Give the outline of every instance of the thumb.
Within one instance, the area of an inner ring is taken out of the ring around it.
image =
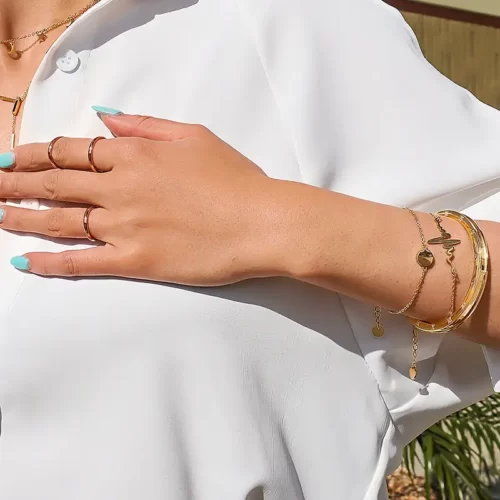
[[[190,132],[191,125],[173,121],[146,116],[125,114],[117,110],[95,106],[93,108],[97,113],[98,116],[112,133],[115,137],[139,137],[152,140],[169,141],[179,140],[190,136]]]

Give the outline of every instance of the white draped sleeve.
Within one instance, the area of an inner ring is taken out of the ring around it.
[[[500,220],[500,144],[500,112],[480,102],[470,93],[447,79],[424,59],[415,36],[400,13],[380,0],[239,0],[242,14],[253,36],[271,87],[294,146],[304,182],[378,202],[427,210],[448,209],[465,210],[475,218]],[[385,338],[376,340],[371,336],[372,308],[349,299],[342,299],[344,306],[360,348],[376,379],[404,443],[437,420],[492,393],[494,385],[500,391],[500,353],[452,336],[422,335],[419,352],[421,381],[413,382],[407,376],[411,353],[411,330],[405,318],[388,318]]]

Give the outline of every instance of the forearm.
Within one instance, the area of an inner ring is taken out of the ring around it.
[[[370,304],[377,304],[386,309],[397,310],[406,305],[416,290],[422,271],[415,258],[422,246],[417,226],[409,212],[400,208],[374,203],[296,183],[277,181],[273,188],[276,214],[273,218],[277,243],[281,248],[281,274],[339,292]],[[495,272],[495,262],[500,262],[500,224],[489,222],[479,222],[489,244],[491,256],[491,270],[488,287],[472,322],[463,327],[458,333],[476,341],[500,347],[500,309],[492,306],[500,301],[500,278]],[[413,306],[407,311],[407,315],[429,321],[444,319],[449,314],[452,292],[452,280],[450,267],[446,262],[446,253],[440,245],[431,247],[436,262],[426,275],[422,290]],[[455,238],[460,239],[462,243],[456,247],[454,263],[460,279],[456,296],[457,306],[463,300],[471,280],[474,258],[472,246],[464,229],[456,222],[444,218],[443,227]],[[430,214],[417,212],[426,240],[440,235],[434,219]]]

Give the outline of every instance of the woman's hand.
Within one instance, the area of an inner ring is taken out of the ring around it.
[[[62,138],[54,142],[52,156],[59,169],[52,166],[48,157],[48,144],[28,144],[15,148],[12,170],[0,178],[0,199],[35,198],[74,203],[73,207],[37,211],[3,205],[2,229],[41,234],[54,238],[86,238],[83,222],[86,206],[96,206],[89,214],[88,227],[92,236],[103,244],[87,250],[66,251],[58,254],[44,253],[30,253],[12,260],[16,267],[41,275],[78,276],[109,275],[203,286],[221,285],[249,278],[273,275],[280,259],[273,257],[269,209],[272,198],[270,187],[273,183],[257,166],[202,126],[184,124],[152,118],[127,115],[105,116],[101,118],[117,138],[96,142],[93,154],[96,168],[102,173],[91,172],[88,154],[90,139]]]

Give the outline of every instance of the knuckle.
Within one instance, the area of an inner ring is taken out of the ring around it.
[[[66,274],[70,276],[80,276],[80,269],[78,265],[77,261],[71,253],[63,253],[61,257],[62,257],[62,263],[63,269]]]
[[[138,116],[136,126],[138,130],[147,131],[157,128],[157,120],[150,116]]]
[[[191,135],[194,137],[199,138],[203,138],[207,137],[210,133],[209,129],[205,126],[201,124],[194,124],[192,125],[191,126]]]
[[[47,199],[54,200],[58,200],[60,195],[59,191],[60,179],[60,172],[57,170],[52,170],[46,172],[43,176],[42,182],[44,191]]]
[[[0,179],[0,194],[5,198],[17,198],[22,197],[19,188],[19,179],[18,174],[13,173],[8,175],[2,175]]]
[[[36,165],[34,148],[31,145],[27,144],[18,146],[15,148],[16,165],[22,164],[24,168],[31,169]]]
[[[132,138],[127,140],[123,147],[123,153],[125,158],[127,162],[132,163],[136,163],[139,159],[144,157],[149,154],[149,148],[148,141],[138,138]]]
[[[46,258],[39,259],[38,266],[40,270],[39,272],[41,275],[48,276],[52,273],[51,272],[50,267]]]
[[[66,137],[62,137],[55,142],[53,148],[52,154],[57,164],[63,166],[67,166],[68,162],[69,154],[69,141]]]
[[[47,211],[48,212],[47,219],[47,230],[49,234],[55,237],[59,237],[63,236],[63,210],[58,208],[54,208]]]

